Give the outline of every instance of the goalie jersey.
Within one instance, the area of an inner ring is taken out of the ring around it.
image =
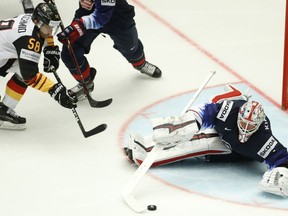
[[[38,65],[40,57],[41,50],[45,40],[40,37],[39,27],[38,29],[31,19],[31,14],[22,14],[14,18],[0,21],[0,73],[3,77],[7,74],[7,70],[12,66],[16,59],[19,61],[19,75],[25,80],[31,80],[37,74],[39,70]]]
[[[216,109],[212,109],[215,110],[207,115],[213,115],[208,118],[203,118],[203,125],[208,125],[214,124],[215,129],[219,134],[222,140],[226,145],[228,147],[237,153],[241,155],[255,160],[261,162],[265,161],[269,166],[270,168],[285,164],[286,166],[288,163],[288,157],[287,150],[273,135],[271,129],[270,119],[266,115],[264,122],[260,126],[256,132],[244,143],[239,141],[238,136],[239,131],[237,127],[237,119],[239,108],[247,101],[243,100],[226,100],[222,102],[215,104],[211,103],[205,105],[205,110],[209,109],[209,106],[216,106]],[[211,123],[208,119],[214,119],[215,122]]]

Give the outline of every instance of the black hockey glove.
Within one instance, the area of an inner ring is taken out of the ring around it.
[[[48,73],[52,73],[56,71],[58,68],[59,67],[60,51],[58,46],[46,46],[43,51],[44,55],[44,61],[43,63],[44,71]]]
[[[50,88],[48,92],[51,96],[53,98],[62,106],[69,109],[75,108],[77,107],[75,103],[74,103],[76,100],[73,96],[69,95],[67,91],[65,85],[64,87],[61,83],[56,83],[51,89]]]

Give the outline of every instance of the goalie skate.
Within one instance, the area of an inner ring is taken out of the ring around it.
[[[149,152],[150,151],[152,147],[150,148],[146,148],[147,142],[148,140],[145,141],[144,137],[137,133],[131,133],[130,135],[130,139],[128,145],[123,149],[125,154],[131,162],[135,163],[139,165],[139,163],[137,163],[137,160],[134,160],[135,156],[134,158],[133,151],[135,155],[136,153],[136,158],[138,158],[140,153],[140,158],[146,157],[147,152]],[[150,138],[150,143],[152,143],[152,141]]]
[[[17,115],[16,112],[5,105],[1,102],[0,103],[0,129],[17,130],[22,130],[26,129],[26,118],[22,117]]]

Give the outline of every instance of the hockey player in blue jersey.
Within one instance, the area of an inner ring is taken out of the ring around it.
[[[131,139],[129,144],[124,149],[129,159],[139,165],[145,158],[147,154],[152,148],[154,143],[158,143],[166,145],[164,149],[158,156],[152,166],[162,165],[189,158],[205,156],[209,160],[226,159],[232,159],[253,160],[266,163],[269,170],[265,172],[259,186],[263,191],[286,197],[288,197],[288,155],[287,150],[275,136],[273,135],[269,118],[265,114],[262,106],[259,102],[252,100],[247,100],[240,91],[231,85],[228,85],[229,92],[214,97],[210,103],[202,104],[191,107],[185,114],[177,117],[156,118],[151,119],[153,127],[153,136],[142,137],[138,134],[131,134]]]
[[[78,63],[87,88],[91,92],[94,88],[93,80],[95,76],[96,72],[95,68],[91,67],[84,54],[88,54],[92,43],[100,33],[108,34],[114,43],[114,48],[119,51],[126,60],[136,69],[142,73],[155,78],[161,77],[162,73],[158,67],[146,61],[142,42],[139,38],[134,19],[135,14],[134,7],[128,4],[126,0],[79,0],[79,9],[76,10],[74,18],[71,24],[62,32],[58,34],[59,41],[63,43],[62,56],[62,60],[73,76],[78,81],[81,79],[71,58],[66,42],[69,40],[72,45]],[[80,83],[70,90],[77,95],[78,101],[85,97],[83,87]]]

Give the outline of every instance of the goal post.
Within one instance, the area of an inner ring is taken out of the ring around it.
[[[283,75],[282,92],[282,108],[283,110],[287,110],[288,108],[288,0],[286,0],[286,6],[285,23],[285,27],[284,44],[284,51],[283,68]]]

